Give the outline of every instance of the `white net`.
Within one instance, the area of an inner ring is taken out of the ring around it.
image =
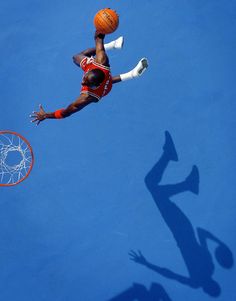
[[[33,162],[33,155],[32,150],[27,140],[20,135],[13,132],[4,131],[0,133],[0,186],[8,186],[15,185],[24,180],[28,175],[32,168]]]

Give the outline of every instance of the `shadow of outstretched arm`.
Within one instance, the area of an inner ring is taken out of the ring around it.
[[[191,282],[189,277],[186,277],[176,273],[166,268],[161,267],[148,262],[141,252],[141,251],[136,252],[132,250],[129,252],[130,258],[130,259],[137,263],[141,264],[154,271],[166,278],[170,279],[175,280],[181,283],[189,286],[194,287],[194,284]]]

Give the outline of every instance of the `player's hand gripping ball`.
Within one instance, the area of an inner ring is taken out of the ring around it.
[[[108,34],[112,33],[118,28],[119,22],[119,16],[116,11],[109,8],[105,8],[97,12],[94,18],[94,24],[97,31],[103,34]]]

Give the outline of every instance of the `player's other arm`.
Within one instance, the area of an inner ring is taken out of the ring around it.
[[[104,41],[105,35],[100,33],[97,30],[95,33],[94,40],[95,38],[96,55],[96,62],[105,66],[110,66],[109,64],[109,60],[104,47]]]
[[[89,48],[73,56],[73,60],[76,65],[80,66],[81,61],[86,57],[96,56],[96,61],[101,64],[103,64],[107,63],[108,60],[105,52],[104,43],[104,39],[105,35],[101,34],[96,31],[95,34],[94,38],[95,40],[95,47],[91,48]]]
[[[89,104],[93,102],[97,102],[99,100],[98,99],[87,94],[81,94],[77,99],[66,108],[64,109],[57,110],[54,112],[47,112],[46,113],[41,104],[39,112],[34,111],[30,117],[33,117],[32,122],[34,122],[38,125],[41,122],[46,119],[60,119],[68,117],[73,114],[79,111]]]
[[[100,33],[96,31],[95,34],[94,38],[95,40],[95,48],[89,48],[73,56],[73,61],[76,65],[80,67],[80,64],[82,60],[86,57],[96,56],[96,61],[101,64],[107,66],[109,66],[109,61],[105,51],[104,45],[104,41],[105,35]]]

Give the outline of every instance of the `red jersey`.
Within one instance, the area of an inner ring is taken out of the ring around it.
[[[110,68],[101,64],[97,63],[93,57],[86,57],[84,58],[83,58],[80,64],[80,66],[85,73],[91,70],[95,69],[99,69],[103,71],[105,75],[105,79],[103,81],[98,87],[94,88],[89,87],[85,85],[81,87],[81,93],[85,93],[90,95],[98,99],[98,100],[109,93],[111,91],[112,87],[112,77],[110,72]]]

